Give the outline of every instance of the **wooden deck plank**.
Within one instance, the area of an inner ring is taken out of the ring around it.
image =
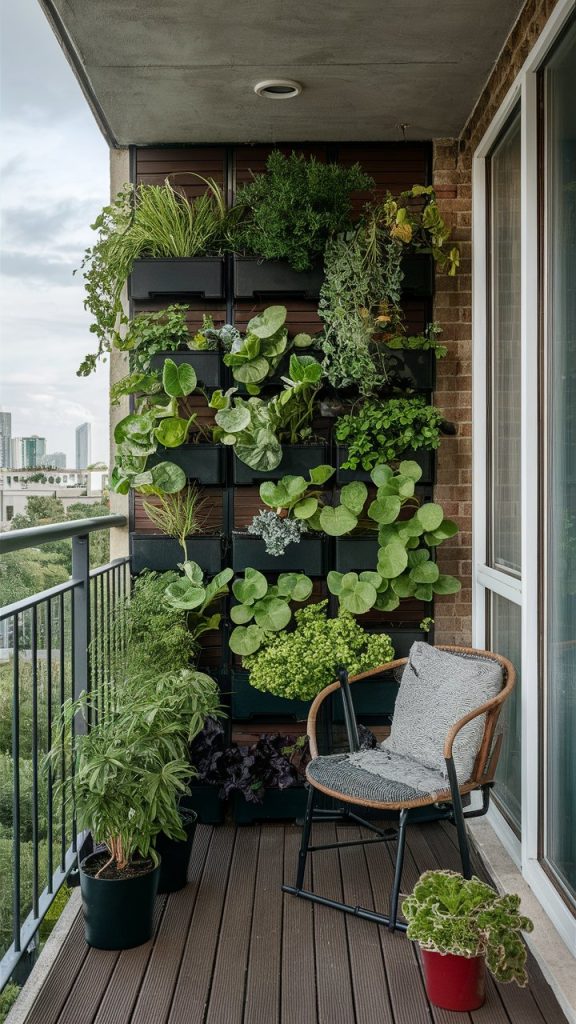
[[[355,1018],[346,926],[344,915],[328,908],[317,906],[314,911],[314,930],[318,1016],[319,1024],[353,1024]],[[330,898],[342,900],[343,896],[338,850],[327,850],[312,854],[312,874],[315,891]],[[336,842],[336,828],[329,824],[318,824],[313,827],[312,839],[315,844],[327,844]]]
[[[229,896],[226,900],[221,926],[206,1020],[206,1024],[241,1024],[244,1013],[244,1001],[254,897],[254,883],[258,858],[260,828],[244,828],[238,830],[228,883]]]
[[[92,1024],[93,1020],[107,987],[120,953],[115,950],[102,950],[90,948],[58,1019],[58,1024]],[[86,999],[88,992],[91,998]]]
[[[222,826],[215,830],[206,867],[201,882],[187,937],[183,937],[184,951],[168,1018],[169,1024],[203,1024],[209,995],[215,954],[227,890],[227,882],[236,832],[233,826]]]
[[[393,1016],[382,951],[378,938],[378,926],[368,921],[347,915],[346,919],[356,1018],[363,1024],[393,1024]],[[344,899],[347,904],[374,909],[372,891],[363,846],[343,848],[339,854],[340,858]],[[343,842],[361,838],[360,829],[340,826],[337,830],[338,840]]]
[[[75,920],[49,973],[28,1015],[26,1024],[55,1024],[65,1003],[72,985],[88,953],[88,948],[84,941],[84,924],[81,911]]]
[[[255,885],[253,915],[250,939],[244,1017],[243,1024],[261,1024],[267,1022],[274,1024],[279,1019],[280,1005],[282,915],[282,886],[284,859],[284,834],[282,828],[262,828],[261,834]]]
[[[313,951],[314,933],[313,905],[292,895],[284,894],[282,957],[281,1024],[318,1024],[316,997],[315,968]],[[285,830],[285,854],[284,879],[289,884],[294,884],[300,840],[300,829],[288,825]],[[309,888],[311,877],[309,858],[304,885]]]

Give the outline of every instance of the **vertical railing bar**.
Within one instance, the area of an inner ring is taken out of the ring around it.
[[[60,830],[60,868],[65,871],[66,841],[66,763],[64,730],[62,728],[61,750],[60,754],[61,788],[62,796],[60,810],[61,815]],[[59,598],[59,613],[60,617],[59,628],[59,651],[60,657],[59,678],[60,724],[63,727],[63,710],[66,698],[65,691],[65,608],[64,593],[60,593]]]
[[[105,685],[106,673],[105,650],[104,619],[104,577],[102,573],[99,577],[99,593],[98,616],[99,620],[98,625],[99,630],[100,646],[100,705],[103,715],[105,712]]]
[[[32,706],[32,733],[31,737],[32,755],[32,866],[33,873],[32,882],[32,904],[34,916],[38,918],[39,882],[38,846],[39,842],[38,825],[38,606],[34,605],[31,610]]]
[[[20,953],[21,947],[20,924],[20,888],[21,884],[20,867],[20,832],[21,828],[20,813],[20,771],[19,760],[20,748],[19,691],[20,687],[19,672],[19,617],[16,613],[13,617],[13,687],[12,710],[12,747],[13,769],[13,866],[12,895],[13,941],[15,951]]]
[[[47,692],[46,696],[47,702],[47,737],[46,741],[47,751],[51,751],[52,743],[52,622],[52,603],[50,598],[46,603],[46,638]],[[50,761],[47,772],[47,874],[48,892],[53,893],[53,769]]]
[[[76,698],[76,646],[75,642],[76,618],[76,603],[73,591],[71,591],[70,596],[71,648],[70,658],[71,670],[70,674],[71,686],[71,696],[73,700]],[[69,767],[71,778],[74,768],[75,746],[75,730],[76,716],[74,716],[71,721],[70,727],[71,731],[71,762]],[[76,852],[76,834],[77,830],[76,815],[74,804],[72,804],[71,837],[71,843],[73,851]],[[71,784],[73,787],[73,780]]]
[[[118,662],[117,637],[117,612],[118,608],[116,587],[117,577],[117,566],[111,570],[110,578],[112,597],[112,602],[109,614],[109,622],[108,626],[110,635],[111,648],[112,688],[116,685],[116,673]],[[112,710],[112,692],[110,689],[109,696],[109,710]]]

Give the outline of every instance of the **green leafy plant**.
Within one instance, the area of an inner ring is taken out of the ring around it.
[[[484,956],[489,970],[499,982],[515,982],[522,987],[527,984],[526,949],[520,933],[533,931],[533,921],[519,913],[520,897],[514,894],[501,895],[493,888],[476,877],[465,879],[459,874],[446,870],[423,872],[410,896],[402,902],[402,911],[408,922],[407,936],[426,950],[468,958]]]
[[[398,473],[386,465],[376,466],[370,477],[377,488],[376,497],[368,507],[367,516],[378,528],[379,549],[375,571],[343,574],[335,571],[328,572],[327,581],[330,592],[338,597],[340,607],[351,614],[361,614],[373,607],[386,612],[395,610],[403,599],[413,598],[423,601],[431,601],[434,594],[443,595],[459,592],[461,584],[455,577],[441,573],[438,566],[431,556],[432,550],[458,532],[457,524],[445,517],[441,506],[436,503],[421,504],[415,493],[415,486],[421,475],[421,468],[413,461],[400,462]],[[404,511],[412,512],[411,516],[405,518]]]
[[[217,573],[207,584],[204,580],[204,573],[197,563],[187,560],[181,565],[182,575],[173,579],[164,590],[163,599],[164,605],[174,613],[185,613],[189,633],[193,643],[197,644],[199,638],[203,633],[220,628],[221,611],[214,611],[214,607],[228,591],[228,585],[234,575],[232,569],[226,568]]]
[[[434,406],[428,405],[422,396],[414,396],[375,401],[366,401],[355,411],[339,418],[336,425],[335,434],[338,443],[348,446],[348,456],[342,468],[370,470],[380,463],[394,462],[407,451],[438,449],[440,442],[440,426],[443,420],[442,412]]]
[[[137,257],[191,257],[220,252],[227,238],[230,220],[222,190],[214,180],[193,175],[206,185],[207,191],[191,202],[167,178],[162,185],[125,185],[110,205],[105,206],[91,227],[98,234],[95,243],[85,251],[82,267],[86,294],[84,303],[93,320],[90,330],[98,339],[98,351],[85,357],[78,371],[78,375],[89,375],[95,368],[98,360],[120,336],[120,331],[127,321],[122,306],[122,290]]]
[[[186,611],[170,606],[164,599],[165,590],[179,579],[178,572],[157,573],[146,570],[135,579],[130,599],[126,601],[122,611],[125,622],[124,628],[127,642],[126,662],[131,671],[139,672],[143,670],[162,672],[170,669],[175,671],[188,666],[191,658],[197,653],[197,645],[186,624]]]
[[[332,163],[320,163],[313,157],[307,158],[294,152],[286,156],[276,149],[268,157],[265,173],[256,175],[252,181],[239,190],[235,207],[244,212],[235,237],[239,248],[266,259],[287,260],[294,269],[300,271],[309,269],[322,254],[329,236],[349,229],[352,211],[352,192],[367,191],[374,187],[373,179],[362,171],[358,164],[348,168]]]
[[[384,634],[368,634],[350,615],[344,614],[332,619],[327,618],[327,601],[308,606],[296,612],[296,629],[292,632],[282,631],[266,638],[260,651],[243,659],[243,665],[250,670],[250,682],[255,688],[284,697],[310,700],[325,686],[334,681],[339,666],[344,665],[351,675],[366,671],[392,660],[394,653],[389,637]]]
[[[188,558],[187,541],[188,537],[201,532],[206,523],[206,516],[204,510],[206,506],[206,499],[196,485],[191,484],[174,494],[161,494],[155,498],[155,503],[144,500],[143,505],[144,511],[149,519],[161,532],[170,537],[177,539],[183,551],[185,562]]]
[[[231,368],[235,380],[244,385],[249,394],[256,395],[260,393],[260,386],[265,379],[274,374],[280,362],[292,346],[301,349],[312,345],[312,338],[307,334],[298,334],[290,341],[285,323],[287,315],[286,306],[269,306],[249,321],[244,338],[237,329],[227,325],[216,332],[227,352],[224,358],[224,363]]]
[[[278,482],[266,481],[260,485],[260,497],[263,502],[276,511],[276,515],[304,521],[308,529],[321,531],[331,536],[340,536],[352,532],[357,526],[368,495],[367,487],[362,481],[354,481],[342,487],[339,494],[339,503],[335,506],[324,501],[322,487],[336,471],[332,466],[320,465],[310,470],[308,482],[304,477],[289,475],[282,478]]]
[[[233,446],[239,459],[253,469],[267,471],[274,469],[280,464],[282,457],[282,443],[294,444],[305,440],[311,436],[311,424],[314,413],[314,399],[317,392],[322,371],[317,361],[311,357],[293,355],[290,359],[290,377],[283,378],[284,388],[280,393],[267,400],[253,397],[246,400],[236,395],[236,388],[229,389],[225,394],[219,390],[214,392],[210,401],[210,407],[216,409],[215,419],[217,425],[213,434],[214,442]]]
[[[440,325],[436,323],[431,323],[423,334],[408,336],[404,334],[400,334],[389,336],[385,336],[384,340],[386,347],[392,350],[433,351],[436,359],[441,359],[446,357],[448,350],[446,346],[439,343],[437,339],[442,332]]]
[[[290,601],[302,602],[307,600],[312,591],[312,581],[302,573],[280,573],[276,584],[271,584],[261,572],[251,568],[247,568],[243,577],[234,581],[232,591],[237,603],[231,606],[230,615],[235,627],[230,636],[229,644],[232,651],[244,658],[255,653],[266,641],[269,636],[283,629],[290,623],[292,616]]]
[[[186,313],[190,307],[173,303],[164,309],[154,312],[140,313],[128,322],[126,332],[123,337],[115,336],[114,343],[117,349],[131,352],[131,365],[133,370],[148,373],[154,356],[165,351],[174,351],[187,345],[190,337],[186,321]]]

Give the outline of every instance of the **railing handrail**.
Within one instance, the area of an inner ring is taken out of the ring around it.
[[[49,542],[67,539],[114,527],[122,527],[127,525],[127,518],[122,515],[110,515],[62,522],[18,530],[13,530],[0,533],[0,554],[21,550],[32,547],[37,547]]]

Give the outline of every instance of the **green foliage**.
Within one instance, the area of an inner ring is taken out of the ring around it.
[[[288,157],[275,149],[268,158],[265,173],[258,175],[238,192],[237,207],[245,212],[237,230],[236,241],[239,247],[262,258],[287,260],[295,270],[307,270],[322,255],[327,240],[331,235],[349,229],[352,210],[351,194],[355,191],[365,191],[374,188],[374,182],[357,164],[349,168],[336,164],[321,164],[313,157],[308,159],[293,152]]]
[[[287,314],[285,305],[269,306],[250,320],[244,338],[236,328],[226,325],[218,331],[210,332],[220,340],[227,353],[224,357],[224,363],[232,369],[234,379],[245,386],[249,394],[256,395],[260,393],[260,386],[264,380],[274,374],[281,360],[293,347],[304,348],[312,344],[312,337],[301,333],[290,341],[285,323]]]
[[[5,880],[11,879],[13,854],[12,839],[0,836],[0,877],[3,883],[0,887],[0,955],[8,949],[12,941],[12,892],[10,884],[5,884]],[[32,842],[22,842],[20,849],[20,867],[21,873],[20,896],[20,907],[21,919],[24,920],[32,908],[34,867],[34,852]],[[43,839],[38,845],[38,866],[40,879],[46,878],[47,866],[47,843]]]
[[[408,336],[401,334],[390,336],[386,336],[384,340],[387,347],[392,350],[433,351],[436,359],[443,359],[447,354],[448,350],[446,346],[439,343],[437,339],[442,332],[441,327],[436,323],[430,323],[424,334],[412,336]]]
[[[181,567],[183,576],[177,576],[166,588],[163,595],[163,600],[166,606],[176,612],[185,612],[189,637],[196,644],[200,635],[208,631],[218,629],[222,618],[220,612],[214,612],[213,607],[228,590],[228,584],[233,576],[233,569],[225,568],[215,575],[209,583],[205,584],[203,571],[198,564],[192,561],[186,561]]]
[[[20,794],[20,835],[22,840],[26,842],[32,841],[33,829],[32,813],[33,807],[33,765],[30,759],[20,757],[19,762]],[[6,752],[0,752],[0,835],[10,836],[13,823],[13,760],[10,754]],[[47,794],[44,786],[40,785],[38,789],[38,827],[40,836],[44,836],[46,832],[46,816]]]
[[[127,321],[122,309],[121,294],[135,259],[141,257],[191,257],[220,252],[227,234],[229,219],[222,190],[213,180],[194,175],[206,185],[208,191],[191,202],[166,179],[163,185],[125,185],[112,203],[104,208],[91,228],[98,233],[94,245],[86,250],[82,264],[86,292],[85,305],[93,320],[90,330],[99,339],[97,352],[86,357],[78,370],[79,375],[88,376],[95,368],[98,360],[110,347],[111,343],[121,339],[120,330]]]
[[[275,633],[286,628],[292,619],[291,601],[301,602],[307,600],[312,591],[312,581],[302,573],[280,573],[276,584],[270,584],[262,573],[252,568],[247,568],[243,578],[239,578],[233,583],[232,590],[237,603],[231,607],[230,616],[235,625],[229,640],[230,650],[244,658],[255,653]]]
[[[157,497],[155,505],[148,501],[143,502],[144,511],[153,524],[166,535],[177,539],[183,551],[185,561],[188,557],[187,544],[188,537],[200,532],[205,524],[204,508],[207,502],[196,485],[191,484],[175,494],[164,494]]]
[[[260,499],[280,515],[304,521],[307,528],[322,531],[331,536],[341,536],[354,530],[357,525],[367,497],[367,489],[364,483],[359,481],[351,482],[340,489],[340,503],[335,506],[324,504],[322,486],[336,472],[332,466],[321,465],[310,470],[308,482],[304,477],[288,475],[284,477],[277,483],[266,481],[260,485]]]
[[[250,682],[255,688],[284,697],[310,700],[324,687],[335,680],[338,666],[344,665],[351,674],[356,674],[392,660],[394,653],[389,637],[384,634],[368,634],[350,615],[344,614],[329,620],[326,614],[327,601],[323,601],[296,612],[296,629],[292,632],[282,631],[266,638],[261,650],[249,657],[244,657],[244,666],[250,670]]]
[[[439,870],[422,873],[412,893],[402,904],[402,910],[408,922],[407,935],[424,949],[440,953],[466,957],[484,956],[489,970],[499,982],[517,982],[521,987],[527,983],[525,946],[520,933],[533,931],[532,921],[519,913],[520,897],[514,894],[499,895],[497,891],[476,877],[467,880],[457,873]]]
[[[159,353],[167,351],[175,351],[188,345],[191,339],[186,322],[186,313],[190,307],[185,305],[173,304],[158,311],[138,314],[128,323],[126,332],[122,339],[118,334],[114,338],[114,343],[117,348],[131,353],[131,365],[134,370],[145,373],[149,371],[153,357]]]
[[[443,419],[442,412],[434,406],[428,405],[422,396],[406,397],[378,401],[365,401],[358,410],[339,418],[336,425],[335,434],[338,443],[348,446],[348,456],[343,468],[370,470],[379,463],[389,463],[396,460],[407,450],[436,450],[440,443],[440,425]]]
[[[188,667],[190,660],[198,653],[195,638],[187,628],[186,611],[170,604],[164,600],[166,590],[181,579],[177,572],[158,573],[145,570],[135,579],[131,597],[125,607],[129,670],[137,674],[146,671],[161,673],[170,670],[177,671]]]
[[[0,1024],[3,1024],[12,1006],[16,1000],[20,992],[20,988],[16,983],[9,982],[0,994]]]

